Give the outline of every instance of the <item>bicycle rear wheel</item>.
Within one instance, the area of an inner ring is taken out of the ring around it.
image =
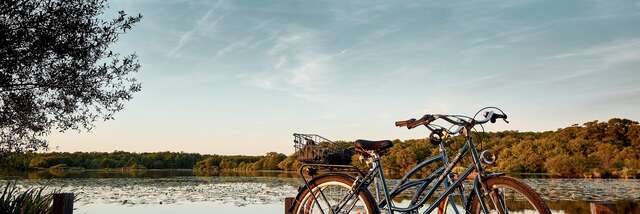
[[[547,214],[551,213],[544,201],[536,192],[527,185],[514,178],[506,176],[500,176],[498,177],[492,177],[485,181],[486,186],[490,189],[489,194],[482,194],[487,209],[487,213],[505,213],[514,214],[521,213],[532,214],[534,213]],[[471,206],[471,213],[476,214],[485,213],[481,207],[479,198],[474,195]]]
[[[332,213],[330,210],[336,208],[340,202],[346,201],[345,206],[338,213],[355,213],[372,214],[379,213],[375,202],[368,190],[360,191],[358,195],[354,195],[350,200],[344,200],[350,195],[354,179],[350,176],[338,174],[334,174],[332,175],[322,176],[312,180],[308,183],[312,191],[305,187],[302,191],[301,196],[295,203],[294,214],[301,214]]]

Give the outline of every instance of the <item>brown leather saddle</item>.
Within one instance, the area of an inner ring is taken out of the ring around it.
[[[356,140],[355,143],[355,147],[356,151],[365,154],[372,151],[378,154],[381,154],[393,146],[393,145],[392,141],[388,140],[373,141],[367,140]]]

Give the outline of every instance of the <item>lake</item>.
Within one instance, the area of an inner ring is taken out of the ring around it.
[[[283,213],[283,202],[285,197],[293,197],[302,182],[295,173],[271,172],[225,173],[207,177],[195,176],[191,170],[146,170],[142,172],[128,173],[96,171],[88,171],[56,175],[46,172],[13,173],[2,177],[1,184],[14,179],[20,188],[46,185],[50,188],[76,193],[80,199],[75,203],[76,213],[117,213],[121,214],[138,213],[234,213]],[[539,178],[524,178],[522,179],[543,196],[554,213],[589,213],[591,201],[614,201],[618,207],[625,208],[638,205],[634,202],[640,201],[640,179],[561,179]]]

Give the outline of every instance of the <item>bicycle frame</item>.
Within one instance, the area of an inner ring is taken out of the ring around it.
[[[419,196],[423,193],[436,176],[442,174],[445,165],[449,164],[448,158],[444,144],[444,142],[439,142],[439,154],[428,158],[415,166],[401,178],[397,186],[388,194],[392,196],[414,186],[419,186],[410,203],[412,205],[418,205],[414,208],[418,208],[422,206],[422,204],[418,203]],[[426,167],[439,161],[443,162],[443,166],[438,167],[431,175],[425,178],[417,180],[409,181],[409,179]],[[379,208],[383,208],[387,202],[387,199],[381,200],[379,195],[380,187],[376,181],[376,199],[381,202],[378,204]],[[446,189],[451,185],[452,178],[449,176],[445,176],[444,184]],[[462,196],[464,194],[463,185],[459,185],[458,190]],[[460,213],[455,206],[453,206],[455,213]],[[449,200],[453,201],[455,199],[450,195]],[[464,198],[461,198],[463,205],[465,202]]]
[[[331,210],[331,213],[335,213],[346,207],[348,202],[359,194],[359,192],[368,187],[372,182],[376,181],[376,195],[379,194],[379,185],[384,195],[384,201],[379,203],[379,207],[383,209],[386,204],[386,210],[391,214],[395,211],[401,212],[414,211],[421,207],[430,199],[441,184],[445,184],[445,191],[439,195],[437,199],[430,205],[424,213],[431,213],[447,197],[457,188],[461,193],[462,202],[466,211],[470,205],[472,194],[476,194],[480,200],[481,209],[486,210],[484,199],[480,195],[486,188],[481,181],[486,176],[472,138],[467,136],[464,144],[455,157],[450,163],[448,160],[442,144],[440,154],[421,162],[411,170],[401,179],[400,184],[390,191],[387,185],[384,175],[383,168],[380,163],[380,157],[376,154],[372,152],[372,167],[367,174],[363,177],[358,176],[354,186],[354,190],[339,202],[335,210]],[[421,199],[409,207],[398,207],[394,206],[390,196],[415,184],[420,182],[424,182],[412,200],[417,200],[425,189],[437,176],[436,182],[432,188],[428,189],[426,197]],[[450,177],[452,169],[460,162],[462,158],[468,151],[471,155],[473,161],[453,183]],[[409,178],[414,175],[426,166],[437,161],[443,161],[444,165],[435,170],[433,173],[425,178],[415,181],[409,181]],[[467,179],[474,170],[478,173],[473,182],[472,192],[464,199],[463,181]],[[458,212],[454,205],[455,212]]]

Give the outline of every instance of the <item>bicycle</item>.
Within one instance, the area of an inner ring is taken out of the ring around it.
[[[507,122],[507,116],[502,110],[492,107],[480,109],[473,117],[459,115],[427,114],[420,118],[395,122],[396,126],[412,129],[423,125],[433,132],[430,138],[454,135],[461,135],[466,140],[452,161],[448,160],[446,153],[442,147],[439,155],[420,162],[403,177],[395,188],[390,191],[387,185],[380,159],[381,155],[394,145],[389,141],[374,141],[358,140],[355,144],[355,151],[361,155],[371,167],[366,174],[352,166],[311,164],[305,164],[299,169],[302,175],[304,168],[324,167],[351,170],[360,174],[355,178],[348,173],[335,171],[315,176],[308,181],[303,177],[305,184],[300,190],[286,212],[292,213],[380,213],[381,209],[390,214],[395,212],[408,213],[417,213],[419,208],[426,207],[425,213],[430,213],[436,209],[441,213],[448,213],[450,205],[453,213],[509,213],[513,211],[533,211],[546,214],[551,212],[540,196],[527,185],[514,178],[507,176],[502,173],[487,173],[482,165],[490,165],[495,163],[495,155],[488,151],[480,153],[476,150],[472,134],[474,127],[490,122],[494,124],[498,118]],[[408,207],[394,207],[393,196],[413,187],[416,191]],[[444,164],[425,178],[415,180],[408,179],[421,169],[440,160]],[[453,177],[452,169],[460,163],[464,155],[470,155],[472,161],[462,173]],[[432,122],[441,119],[453,125],[450,129],[437,128]],[[384,198],[376,201],[368,188],[374,182],[377,196],[381,190]],[[428,200],[432,199],[437,189],[443,186],[445,190],[431,203],[427,205]],[[472,180],[471,190],[465,195],[464,180]],[[459,193],[460,208],[455,204],[454,190]],[[484,119],[476,120],[476,116],[485,110]],[[488,109],[495,109],[501,113],[496,113]]]

